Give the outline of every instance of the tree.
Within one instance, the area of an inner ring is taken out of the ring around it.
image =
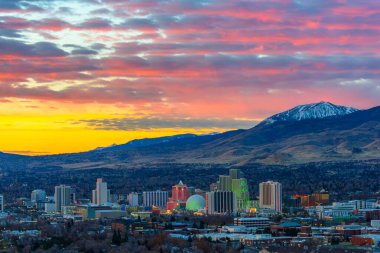
[[[332,237],[331,241],[331,245],[338,245],[340,242],[339,238],[337,237]]]
[[[124,240],[126,242],[128,242],[129,238],[128,235],[128,231],[125,231]]]
[[[232,245],[231,241],[229,237],[226,237],[227,244],[226,242],[227,247],[231,247]]]
[[[121,238],[120,231],[119,229],[117,233],[116,230],[113,231],[112,244],[120,246],[121,242]]]

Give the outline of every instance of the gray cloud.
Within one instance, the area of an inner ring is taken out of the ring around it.
[[[52,57],[67,56],[68,53],[57,47],[54,43],[46,42],[39,42],[32,44],[26,44],[20,41],[16,40],[0,38],[0,49],[1,47],[0,55],[8,55],[31,56],[42,56],[47,57],[51,56]]]
[[[78,124],[84,123],[91,127],[100,130],[123,130],[127,131],[132,130],[146,129],[169,128],[193,128],[197,129],[208,128],[236,129],[247,129],[252,127],[258,123],[258,122],[246,120],[222,119],[202,119],[194,118],[190,119],[184,118],[170,118],[153,117],[149,118],[140,118],[142,119],[127,118],[119,119],[117,118],[101,120],[86,120],[76,121],[73,123]]]

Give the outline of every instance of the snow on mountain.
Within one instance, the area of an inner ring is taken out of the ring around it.
[[[317,119],[329,117],[333,117],[346,115],[355,112],[359,110],[351,107],[340,106],[327,102],[321,102],[319,103],[301,105],[289,110],[275,115],[264,120],[261,124],[270,124],[281,121],[299,121],[307,119]]]

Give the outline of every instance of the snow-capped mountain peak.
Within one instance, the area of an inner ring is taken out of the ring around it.
[[[280,113],[268,118],[261,123],[264,124],[270,124],[281,121],[299,121],[309,119],[317,119],[329,117],[334,117],[346,115],[355,112],[359,110],[357,109],[343,106],[335,105],[331,103],[327,102],[320,102],[318,103],[301,105],[287,111]]]

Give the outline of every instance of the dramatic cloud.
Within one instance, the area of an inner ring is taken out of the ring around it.
[[[0,99],[4,101],[15,99],[32,99],[38,101],[62,103],[63,108],[69,103],[85,107],[89,103],[96,103],[102,106],[115,106],[147,115],[139,120],[128,119],[115,119],[111,112],[107,120],[86,121],[87,126],[105,129],[131,129],[160,127],[207,128],[219,127],[229,129],[253,125],[252,119],[259,120],[295,105],[326,100],[340,104],[365,108],[378,105],[380,96],[380,29],[378,25],[380,16],[380,1],[333,0],[329,1],[291,0],[259,0],[255,1],[203,0],[198,1],[186,0],[85,0],[52,1],[40,0],[0,0]]]
[[[1,47],[0,56],[18,56],[22,57],[24,56],[28,57],[28,56],[51,57],[60,57],[68,55],[66,52],[58,48],[55,44],[48,42],[39,42],[32,44],[26,44],[19,41],[8,39],[0,39],[0,49]]]

